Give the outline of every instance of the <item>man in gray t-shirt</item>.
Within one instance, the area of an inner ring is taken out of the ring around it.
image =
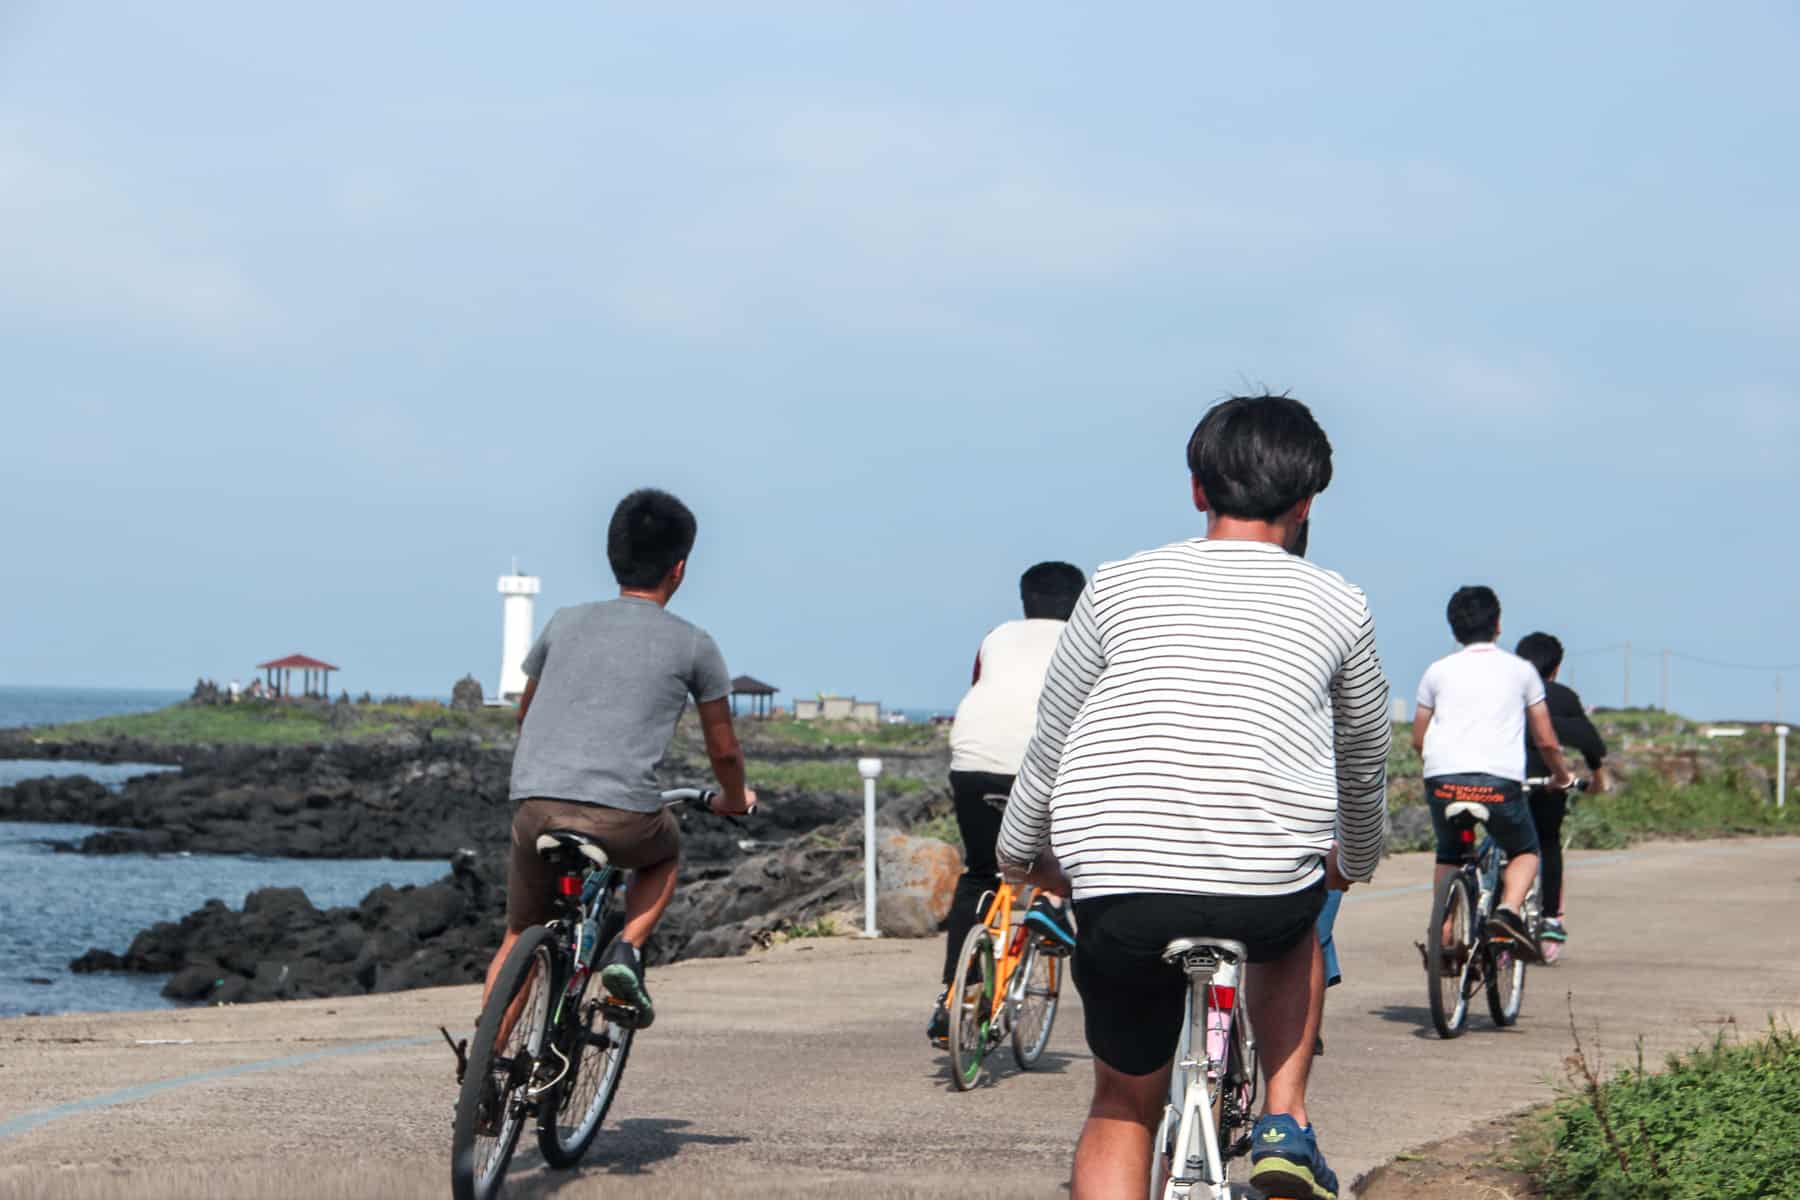
[[[538,836],[552,828],[582,832],[602,845],[613,863],[633,872],[626,888],[626,922],[599,965],[602,983],[613,996],[640,1009],[640,1028],[655,1016],[644,984],[641,949],[675,893],[679,848],[678,824],[661,803],[655,775],[688,700],[696,702],[706,747],[721,790],[714,811],[738,814],[753,810],[756,796],[745,785],[744,759],[732,726],[728,697],[730,684],[723,658],[709,634],[665,610],[683,580],[697,525],[689,509],[669,493],[644,488],[624,497],[608,525],[608,558],[620,586],[619,598],[558,610],[522,663],[528,682],[519,704],[520,731],[509,795],[515,805],[508,876],[507,933],[488,971],[489,991],[519,933],[551,918],[554,878],[535,848]]]

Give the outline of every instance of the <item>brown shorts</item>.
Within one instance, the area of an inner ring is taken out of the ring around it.
[[[680,845],[679,826],[668,809],[647,813],[569,801],[537,798],[521,802],[513,818],[507,888],[507,920],[514,933],[547,921],[554,915],[553,895],[557,876],[535,849],[536,839],[550,829],[568,829],[590,837],[602,847],[615,865],[629,870],[652,867],[677,857]]]

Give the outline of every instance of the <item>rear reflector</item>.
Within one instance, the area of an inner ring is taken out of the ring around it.
[[[558,882],[558,889],[561,896],[567,898],[579,896],[582,890],[582,877],[577,874],[569,874],[561,877]]]
[[[1460,832],[1460,839],[1462,843],[1466,845],[1475,843],[1476,838],[1474,829],[1465,829]]]
[[[1215,1011],[1226,1013],[1231,1012],[1235,1003],[1236,986],[1209,985],[1210,1003]]]

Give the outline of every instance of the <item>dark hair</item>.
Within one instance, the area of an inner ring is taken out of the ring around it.
[[[697,525],[694,515],[677,497],[659,489],[645,488],[631,492],[617,505],[608,526],[607,557],[619,586],[650,589],[662,583],[676,564],[689,556],[696,537]]]
[[[1452,596],[1447,607],[1447,618],[1456,639],[1461,645],[1489,641],[1498,635],[1501,606],[1496,594],[1491,588],[1480,585],[1460,587]]]
[[[1298,503],[1325,490],[1332,477],[1331,444],[1305,404],[1284,395],[1233,396],[1210,409],[1196,427],[1187,445],[1188,468],[1203,490],[1210,510],[1221,515],[1268,521],[1283,515]]]
[[[1020,580],[1020,592],[1025,617],[1031,619],[1068,620],[1086,584],[1086,578],[1079,568],[1066,562],[1050,561],[1036,564],[1025,571]]]
[[[1564,656],[1563,644],[1555,636],[1542,632],[1534,632],[1519,640],[1515,652],[1534,666],[1541,677],[1546,679],[1559,668]]]

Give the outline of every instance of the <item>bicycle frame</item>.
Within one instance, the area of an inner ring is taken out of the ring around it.
[[[1168,1176],[1160,1195],[1173,1200],[1228,1200],[1230,1191],[1213,1110],[1215,1097],[1227,1084],[1234,1023],[1243,1020],[1241,974],[1246,957],[1240,949],[1204,944],[1178,956],[1190,982],[1183,1027],[1170,1080],[1170,1101],[1153,1147],[1152,1172],[1154,1177],[1164,1150],[1168,1149]],[[1247,1024],[1244,1028],[1247,1047],[1252,1047]],[[1203,1047],[1203,1057],[1196,1057],[1195,1047]]]
[[[1017,970],[1023,959],[1024,946],[1029,933],[1023,921],[1013,924],[1014,910],[1029,907],[1031,889],[1027,886],[1016,887],[1003,879],[994,893],[984,923],[995,945],[995,984],[990,1018],[996,1039],[1005,1036],[1004,1015],[1010,1013],[1011,990]]]

